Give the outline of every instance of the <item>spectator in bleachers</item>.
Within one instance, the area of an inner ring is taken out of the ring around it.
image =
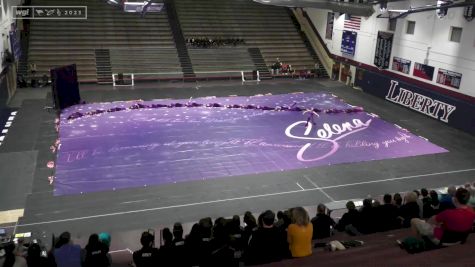
[[[403,200],[400,194],[401,193],[395,193],[393,197],[394,203],[395,206],[399,209],[402,205]]]
[[[431,205],[432,201],[430,200],[432,200],[427,189],[423,188],[422,187],[421,192],[423,208],[423,214],[422,218],[430,218],[433,214],[434,216],[434,211]]]
[[[201,242],[200,225],[196,222],[192,227],[189,234],[185,237],[185,243],[186,253],[188,260],[189,265],[192,266],[199,266],[200,258],[200,246]]]
[[[431,206],[433,213],[433,215],[437,214],[439,211],[440,206],[440,202],[439,199],[438,194],[435,190],[431,190],[429,193],[431,200]]]
[[[53,253],[54,255],[55,261],[58,267],[81,267],[81,247],[72,243],[71,236],[69,232],[63,232],[59,237],[57,242]]]
[[[415,193],[416,193],[417,198],[416,199],[416,203],[418,204],[419,208],[419,218],[423,218],[423,205],[420,195],[421,195],[419,191],[417,190],[412,191]]]
[[[109,254],[108,255],[109,249],[105,244],[101,243],[97,234],[92,234],[89,238],[88,244],[86,246],[83,251],[83,258],[82,263],[83,261],[82,267],[107,267],[111,265],[111,258]]]
[[[15,252],[15,244],[12,242],[6,244],[2,244],[0,247],[0,252],[4,252],[0,255],[0,266],[5,267],[27,267],[27,263],[25,259],[26,258],[20,257],[22,256],[15,255],[14,250]]]
[[[417,203],[417,194],[414,192],[408,192],[405,197],[405,201],[404,205],[402,205],[399,211],[399,215],[402,222],[402,227],[410,227],[410,223],[413,218],[420,218],[419,211],[419,206]]]
[[[234,215],[232,219],[229,222],[229,226],[231,238],[231,247],[236,250],[236,251],[241,252],[247,244],[246,242],[245,244],[243,237],[243,233],[244,229],[241,225],[240,218],[238,215]]]
[[[251,237],[252,233],[258,229],[258,226],[255,218],[250,211],[246,211],[248,212],[245,212],[243,220],[245,225],[243,235],[244,240],[248,245],[249,239]]]
[[[372,233],[376,231],[376,222],[377,218],[375,218],[375,209],[373,206],[373,200],[370,198],[368,198],[363,200],[363,206],[360,210],[360,219],[359,219],[357,227],[358,231],[364,234],[368,234]]]
[[[173,252],[174,252],[173,239],[173,235],[169,228],[165,228],[161,230],[163,243],[160,247],[158,251],[159,251],[159,260],[161,264],[166,266],[170,264],[174,261],[174,257]]]
[[[267,209],[262,215],[262,227],[259,227],[252,235],[249,241],[249,246],[245,253],[245,261],[246,265],[263,264],[278,261],[282,259],[283,255],[286,255],[285,250],[288,250],[285,240],[279,231],[274,225],[275,219],[275,213]]]
[[[206,265],[208,260],[211,253],[211,244],[212,230],[213,226],[211,218],[207,217],[205,218],[200,219],[199,223],[200,241],[199,250],[199,254],[198,252],[200,265]]]
[[[386,231],[395,229],[399,227],[399,220],[397,219],[398,215],[398,211],[397,207],[393,204],[392,203],[392,198],[391,194],[386,194],[383,196],[383,200],[384,204],[380,206],[380,207],[376,209],[376,215],[378,222],[377,226],[377,230],[382,231]]]
[[[465,188],[469,191],[471,196],[467,205],[473,207],[471,208],[475,208],[475,181],[473,184],[467,183],[465,186]]]
[[[174,224],[173,229],[173,238],[172,242],[173,246],[172,251],[172,258],[174,266],[187,266],[188,262],[188,258],[183,256],[187,254],[186,253],[185,241],[183,238],[183,227],[181,223],[178,222]]]
[[[218,218],[215,223],[213,230],[213,237],[211,241],[211,252],[210,256],[209,261],[205,266],[211,266],[215,267],[228,266],[232,267],[234,266],[238,266],[238,262],[235,258],[235,251],[229,246],[230,236],[229,229],[227,224],[227,220],[223,218]]]
[[[291,253],[292,257],[304,257],[308,256],[312,254],[312,244],[313,228],[311,223],[307,212],[304,208],[300,207],[296,207],[291,210],[291,223],[288,228],[287,236],[287,240],[289,244],[289,249]]]
[[[455,208],[455,206],[452,200],[455,195],[456,191],[456,187],[454,186],[449,186],[446,194],[442,194],[440,197],[440,201],[439,212],[441,212],[447,209],[451,209]]]
[[[107,246],[108,250],[110,248],[111,242],[111,237],[109,233],[105,232],[101,232],[99,235],[99,239],[103,244]]]
[[[311,222],[313,226],[313,239],[317,239],[330,237],[332,234],[332,229],[334,228],[336,224],[334,220],[326,213],[327,211],[326,206],[320,203],[317,207],[317,213],[315,217],[311,219]]]
[[[134,252],[133,255],[133,261],[136,267],[147,267],[158,266],[160,263],[159,254],[160,254],[158,249],[154,247],[155,238],[153,234],[147,231],[142,233],[140,240],[142,247],[141,249]]]
[[[56,266],[52,257],[48,257],[47,251],[43,251],[42,247],[37,243],[33,243],[29,245],[26,258],[27,263],[28,267],[51,267]]]
[[[342,217],[338,222],[337,226],[336,224],[336,229],[339,231],[344,231],[351,235],[360,235],[361,233],[357,230],[356,226],[357,226],[359,222],[360,214],[356,208],[354,203],[353,201],[349,201],[346,203],[346,207],[348,210]]]
[[[427,222],[419,219],[413,219],[411,222],[411,227],[414,233],[420,236],[426,237],[432,241],[436,245],[440,243],[441,241],[447,243],[452,243],[464,241],[472,229],[475,218],[475,213],[473,209],[467,206],[468,201],[470,198],[470,192],[464,188],[458,188],[456,191],[453,201],[455,208],[445,210],[430,218]]]

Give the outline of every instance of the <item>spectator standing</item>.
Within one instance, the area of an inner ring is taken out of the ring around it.
[[[173,265],[179,267],[183,266],[187,266],[187,262],[188,258],[186,254],[185,240],[183,238],[183,227],[181,223],[178,222],[174,224],[173,229],[173,238],[172,245],[173,243],[172,253],[172,257]]]
[[[190,233],[186,236],[185,241],[186,254],[188,259],[188,262],[190,266],[199,266],[200,258],[200,246],[201,242],[200,229],[200,225],[196,222],[192,227]]]
[[[136,267],[146,267],[159,266],[160,263],[159,258],[159,250],[154,247],[154,242],[155,238],[153,234],[147,231],[142,233],[140,240],[142,247],[141,249],[134,252],[133,255],[133,260]]]
[[[59,238],[53,253],[57,267],[81,267],[81,246],[73,244],[71,240],[71,236],[69,232],[63,232],[59,237]]]
[[[245,212],[243,220],[245,225],[243,235],[244,241],[247,245],[249,241],[250,236],[251,238],[252,233],[258,229],[258,226],[255,218],[250,211],[246,211],[248,212]]]
[[[438,214],[432,217],[426,222],[419,219],[413,219],[411,222],[411,227],[414,233],[420,236],[427,237],[436,245],[441,242],[452,243],[464,241],[472,229],[475,218],[475,213],[473,209],[467,205],[470,198],[470,192],[464,188],[458,188],[456,191],[453,201],[455,208],[445,210]]]
[[[310,222],[309,217],[307,211],[301,207],[297,207],[292,209],[291,214],[291,223],[288,228],[287,237],[288,242],[292,257],[304,257],[308,256],[312,254],[312,245],[313,227]]]
[[[326,213],[326,209],[325,205],[321,204],[320,203],[317,207],[317,212],[316,217],[312,218],[311,222],[313,226],[313,239],[322,238],[326,238],[331,236],[333,227],[335,227],[336,224],[334,220],[327,214]]]

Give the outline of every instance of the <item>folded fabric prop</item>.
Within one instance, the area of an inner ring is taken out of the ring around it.
[[[364,241],[356,240],[345,241],[341,241],[335,240],[336,241],[331,241],[328,243],[327,244],[326,248],[330,251],[335,251],[344,250],[349,248],[362,246],[364,243]]]

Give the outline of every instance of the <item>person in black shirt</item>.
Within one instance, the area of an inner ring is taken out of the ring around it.
[[[142,245],[142,249],[138,250],[133,253],[133,260],[136,267],[152,267],[159,266],[160,263],[159,258],[159,250],[154,247],[154,235],[148,232],[143,232],[140,241]]]
[[[346,203],[346,207],[348,210],[337,223],[336,228],[339,231],[346,231],[348,234],[353,235],[358,235],[360,234],[357,230],[356,226],[358,225],[360,215],[358,210],[357,210],[353,201],[349,201]]]
[[[275,215],[271,210],[267,210],[260,216],[262,220],[262,226],[252,233],[249,243],[249,246],[245,253],[245,261],[246,265],[263,264],[278,261],[288,254],[288,252],[284,251],[289,249],[285,241],[285,238],[274,225]]]
[[[397,220],[398,214],[398,208],[394,205],[392,203],[392,196],[389,194],[385,194],[383,198],[383,200],[384,204],[377,208],[376,209],[376,218],[378,222],[377,225],[377,230],[380,231],[386,231],[398,228],[400,224],[398,218]]]
[[[88,243],[83,251],[83,267],[107,267],[111,265],[111,261],[110,257],[108,253],[109,249],[105,244],[101,243],[97,234],[90,235]]]
[[[330,216],[326,214],[326,209],[325,205],[321,204],[320,203],[317,207],[317,213],[315,217],[311,219],[311,220],[313,227],[313,239],[330,237],[332,233],[331,231],[333,227],[335,227],[336,223],[334,221]]]
[[[368,198],[363,200],[363,206],[360,211],[360,219],[357,226],[358,231],[364,234],[368,234],[373,233],[376,231],[376,226],[375,209],[372,204],[372,198]]]
[[[411,219],[416,218],[420,218],[420,211],[419,206],[417,203],[417,194],[414,192],[410,192],[406,194],[405,199],[405,204],[401,206],[399,213],[402,220],[402,227],[410,227],[410,225]]]
[[[187,262],[188,258],[186,254],[185,240],[183,238],[183,229],[182,224],[178,222],[174,224],[173,229],[173,235],[174,237],[172,242],[173,246],[172,251],[172,257],[174,266],[187,266]]]

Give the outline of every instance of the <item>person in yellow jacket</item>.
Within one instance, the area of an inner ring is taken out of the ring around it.
[[[289,245],[289,249],[291,253],[292,257],[304,257],[312,255],[312,245],[313,227],[310,221],[309,216],[306,210],[302,207],[298,207],[291,210],[291,223],[288,228],[287,234],[287,238]]]

